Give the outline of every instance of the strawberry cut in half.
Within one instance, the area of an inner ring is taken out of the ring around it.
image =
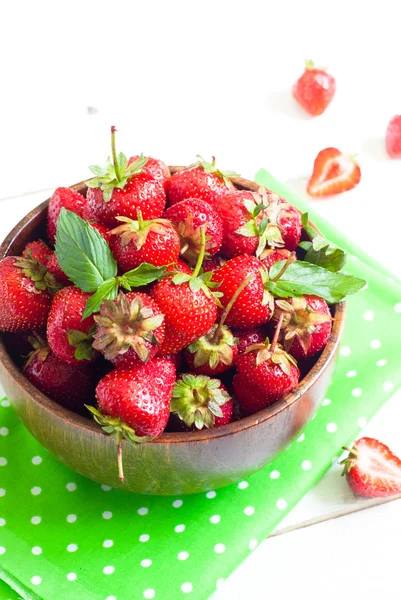
[[[312,175],[307,185],[307,190],[308,194],[315,197],[319,197],[339,194],[352,189],[360,182],[361,176],[361,170],[354,156],[343,153],[336,148],[327,148],[319,152],[315,160]]]
[[[351,448],[343,448],[349,451],[348,457],[342,461],[344,468],[343,474],[346,478],[349,485],[356,494],[367,497],[386,497],[394,495],[401,494],[401,460],[390,451],[389,447],[374,438],[364,437],[356,441]]]

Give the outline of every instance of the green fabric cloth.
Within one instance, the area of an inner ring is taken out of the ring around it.
[[[349,444],[401,382],[398,346],[401,333],[401,284],[388,280],[390,276],[319,218],[313,215],[313,219],[328,237],[351,251],[347,272],[366,278],[369,287],[349,299],[346,329],[334,380],[316,416],[307,426],[302,435],[273,462],[246,480],[225,488],[199,495],[169,498],[138,496],[108,488],[83,478],[55,460],[24,428],[5,399],[0,404],[0,576],[25,599],[62,600],[139,600],[144,598],[160,600],[206,600],[216,588],[276,526],[328,469],[344,444]],[[258,181],[273,189],[304,210],[304,203],[287,188],[273,179],[266,171],[258,172]],[[4,585],[0,590],[0,599],[14,599],[19,597]]]

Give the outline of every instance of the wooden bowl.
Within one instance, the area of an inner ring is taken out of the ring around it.
[[[313,416],[329,385],[335,364],[335,357],[343,330],[345,315],[345,302],[333,306],[333,328],[328,344],[312,368],[300,382],[296,389],[271,406],[255,414],[216,429],[187,433],[165,433],[153,442],[135,446],[123,441],[124,468],[126,483],[122,484],[118,479],[115,440],[105,435],[93,420],[75,414],[44,395],[28,381],[13,361],[4,343],[4,336],[0,336],[0,378],[8,397],[21,420],[34,437],[62,462],[77,472],[100,483],[142,494],[167,495],[196,493],[227,485],[251,474],[273,459],[299,432]],[[0,259],[7,255],[19,255],[28,241],[44,237],[48,200],[29,213],[9,234],[0,247]],[[256,183],[239,178],[232,180],[237,188],[257,191],[259,187]],[[72,188],[85,193],[86,185],[78,184]],[[173,173],[180,167],[171,167]]]

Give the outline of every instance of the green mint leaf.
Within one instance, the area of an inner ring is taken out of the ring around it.
[[[137,287],[145,285],[159,279],[164,273],[166,269],[166,266],[161,267],[157,267],[153,265],[147,263],[143,263],[137,268],[127,272],[119,278],[120,280],[120,285],[124,285],[122,282],[126,283],[131,287]]]
[[[312,242],[308,241],[301,241],[298,246],[306,251],[308,251],[311,247],[312,249]]]
[[[275,295],[283,298],[288,297],[309,294],[316,295],[323,298],[329,303],[335,303],[341,301],[348,295],[353,294],[363,288],[367,284],[364,280],[351,276],[340,273],[333,272],[320,266],[303,261],[296,261],[289,265],[284,273],[278,282],[268,281],[265,287]],[[278,261],[270,267],[269,276],[270,280],[274,279],[279,273],[286,261]]]
[[[302,216],[302,224],[304,230],[310,238],[311,242],[302,242],[298,245],[306,251],[305,261],[318,265],[325,268],[330,271],[335,272],[340,271],[345,265],[347,258],[347,253],[336,245],[331,243],[314,229],[308,222],[308,213],[304,213]]]
[[[93,313],[99,312],[100,307],[104,299],[114,300],[118,295],[118,283],[117,278],[110,278],[104,282],[92,296],[87,300],[84,311],[82,316],[82,320],[88,317]]]
[[[338,272],[344,267],[347,257],[346,253],[341,249],[335,246],[329,244],[317,250],[313,247],[307,251],[305,258],[306,261],[320,266],[332,272]]]
[[[74,213],[62,208],[58,219],[55,252],[62,270],[77,287],[86,292],[94,292],[107,280],[117,275],[117,264],[103,236],[86,221]]]

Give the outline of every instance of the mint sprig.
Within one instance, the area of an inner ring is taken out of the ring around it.
[[[365,280],[352,276],[346,275],[342,273],[334,272],[314,264],[303,261],[295,261],[288,265],[285,271],[277,278],[284,266],[286,261],[278,261],[272,265],[268,274],[268,278],[265,282],[265,289],[275,296],[284,298],[307,294],[316,295],[324,299],[329,303],[336,303],[341,301],[348,295],[354,294],[363,288],[366,284]]]
[[[311,241],[306,241],[300,242],[299,246],[306,251],[305,261],[318,265],[334,272],[340,271],[346,263],[347,257],[347,253],[336,245],[330,242],[323,236],[317,232],[315,228],[308,224],[308,213],[304,213],[302,216],[302,222],[303,228]]]
[[[143,263],[136,268],[119,276],[116,262],[103,236],[86,221],[74,213],[62,208],[58,219],[55,250],[60,266],[72,282],[83,291],[93,293],[86,304],[82,319],[86,318],[93,313],[98,311],[104,299],[114,300],[118,295],[119,286],[129,291],[133,288],[145,285],[160,278],[164,274],[166,267],[157,267],[151,264]]]

